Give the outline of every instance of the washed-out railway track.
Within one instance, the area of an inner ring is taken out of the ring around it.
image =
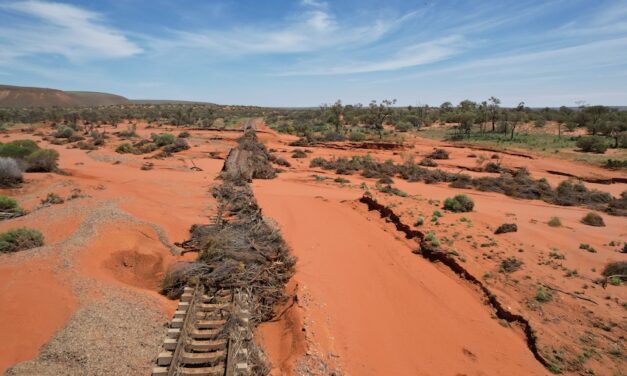
[[[249,323],[249,294],[243,289],[207,291],[201,285],[194,287],[186,287],[171,322],[160,353],[152,372],[152,376],[182,376],[186,375],[203,376],[246,376],[250,374],[248,362],[247,344],[252,335]]]

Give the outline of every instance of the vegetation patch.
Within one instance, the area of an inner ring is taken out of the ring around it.
[[[0,253],[11,253],[29,249],[39,247],[44,245],[44,237],[40,231],[33,229],[23,227],[10,230],[0,234]]]
[[[590,226],[601,227],[605,226],[605,224],[603,218],[599,215],[593,212],[589,212],[582,218],[580,222],[582,223]]]
[[[10,197],[4,195],[0,195],[0,219],[5,219],[12,218],[24,215],[25,211],[21,208],[16,200]]]
[[[444,202],[443,208],[450,211],[455,212],[471,212],[474,207],[474,201],[466,195],[457,195],[452,198],[447,198]]]
[[[504,273],[512,273],[520,269],[524,263],[523,262],[523,261],[513,256],[511,256],[506,259],[501,261],[500,265],[499,270]]]

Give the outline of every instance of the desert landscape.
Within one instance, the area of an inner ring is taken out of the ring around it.
[[[627,376],[627,74],[627,6],[621,2],[511,1],[488,3],[445,0],[437,2],[333,2],[318,0],[251,2],[216,1],[190,4],[145,1],[84,3],[71,0],[0,0],[0,290],[0,374],[11,376],[145,375],[160,376],[516,376],[542,375]]]
[[[45,240],[24,250],[5,250],[0,257],[3,333],[2,366],[7,374],[147,374],[154,366],[184,287],[210,283],[205,288],[250,288],[247,282],[214,276],[196,267],[240,259],[237,255],[219,252],[219,236],[198,231],[199,225],[224,227],[223,238],[233,236],[226,224],[255,214],[239,207],[233,191],[227,205],[222,205],[229,184],[246,184],[266,223],[284,239],[276,247],[288,249],[279,279],[262,282],[283,290],[260,298],[259,314],[252,313],[251,343],[259,354],[249,360],[256,374],[296,375],[307,374],[521,374],[575,373],[620,374],[624,366],[624,292],[626,183],[623,169],[610,169],[571,159],[565,147],[559,159],[529,150],[422,137],[429,127],[399,132],[391,115],[381,135],[360,125],[298,135],[298,131],[283,133],[303,111],[211,106],[215,117],[211,127],[177,125],[167,120],[155,122],[137,114],[158,109],[160,105],[136,105],[119,111],[116,122],[84,120],[84,110],[65,110],[67,120],[26,122],[5,128],[0,152],[4,163],[23,160],[27,168],[18,182],[4,181],[3,200],[7,205],[0,230],[35,229]],[[35,160],[20,156],[28,149],[54,151],[51,171],[29,173]],[[590,212],[601,218],[602,226],[585,222]],[[625,160],[625,149],[611,149],[611,157]],[[324,108],[304,111],[315,117],[334,110]],[[95,110],[102,119],[116,107],[100,107]],[[360,141],[340,140],[357,132],[364,133]],[[190,105],[195,113],[205,113],[207,105]],[[458,124],[431,125],[456,131]],[[619,269],[608,275],[608,264]],[[27,114],[27,109],[4,111]],[[189,105],[165,105],[176,109]]]

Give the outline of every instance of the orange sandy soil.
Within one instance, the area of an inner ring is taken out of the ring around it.
[[[275,180],[253,182],[255,194],[266,215],[276,220],[299,262],[288,290],[296,296],[296,304],[279,308],[280,320],[262,325],[259,331],[272,362],[274,375],[294,374],[399,375],[541,375],[550,373],[529,352],[521,329],[498,320],[480,293],[443,266],[431,263],[412,253],[417,243],[407,240],[391,225],[357,201],[364,191],[360,183],[365,183],[377,199],[390,206],[411,226],[421,214],[427,219],[419,231],[433,231],[441,242],[441,248],[457,254],[471,273],[481,279],[508,309],[527,318],[539,337],[538,345],[543,355],[567,374],[624,375],[625,304],[627,296],[624,286],[609,286],[605,289],[594,283],[607,262],[627,259],[610,241],[627,241],[626,218],[603,215],[607,227],[588,227],[578,220],[590,210],[579,207],[562,207],[536,201],[514,199],[500,194],[450,188],[445,184],[409,183],[396,177],[394,185],[410,195],[405,198],[381,194],[375,190],[375,180],[356,175],[343,177],[351,181],[347,184],[334,183],[335,173],[308,167],[311,158],[371,154],[376,160],[422,158],[436,147],[443,147],[452,154],[449,160],[439,161],[440,168],[458,173],[459,165],[474,167],[476,163],[468,154],[485,154],[488,160],[493,153],[450,147],[440,142],[417,138],[412,140],[412,147],[402,151],[341,150],[324,147],[301,148],[312,152],[304,159],[291,159],[290,136],[274,134],[265,138],[268,147],[293,164]],[[531,159],[499,154],[505,167],[527,166],[534,178],[545,177],[553,186],[567,178],[547,173],[549,169],[587,177],[617,177],[621,174],[580,163],[535,156]],[[475,210],[471,213],[451,214],[442,209],[443,200],[461,192],[475,199]],[[543,304],[534,299],[539,283],[594,300],[596,304],[548,289],[552,300]],[[512,255],[524,261],[522,269],[511,274],[499,272],[500,261]],[[626,184],[585,184],[618,195],[627,188]],[[516,233],[493,235],[495,228],[505,222],[519,225]],[[563,221],[560,228],[549,227],[546,222],[555,215]],[[592,244],[598,253],[590,253],[578,248],[580,243]],[[445,214],[436,224],[429,221],[435,209]],[[565,258],[557,260],[548,254],[553,250]],[[330,177],[324,181],[316,181],[311,174]],[[487,173],[465,172],[474,176]]]
[[[190,226],[195,223],[206,223],[212,212],[213,200],[209,188],[222,166],[223,161],[209,158],[208,152],[216,152],[223,156],[230,149],[237,134],[220,135],[214,132],[193,132],[189,140],[191,149],[162,160],[151,159],[155,166],[149,171],[139,170],[146,156],[122,155],[112,151],[123,141],[112,135],[104,148],[88,152],[63,145],[52,145],[37,136],[13,130],[4,136],[3,142],[26,138],[38,141],[41,147],[56,149],[60,154],[60,168],[69,175],[46,173],[26,173],[23,186],[15,189],[2,189],[0,193],[14,198],[30,213],[23,217],[0,222],[0,231],[23,226],[39,229],[45,236],[46,246],[18,253],[0,255],[0,326],[0,373],[12,365],[35,357],[42,346],[59,331],[78,309],[98,300],[101,295],[101,286],[129,290],[147,297],[161,314],[163,324],[170,319],[176,303],[158,295],[159,284],[166,268],[176,262],[192,259],[194,255],[176,256],[177,250],[173,243],[188,240]],[[64,204],[41,207],[40,202],[51,191],[67,199]],[[146,137],[152,132],[165,132],[166,128],[148,129],[141,123],[137,133]],[[204,172],[191,171],[192,161]],[[53,129],[45,127],[38,129],[47,134]],[[67,200],[73,192],[81,197]],[[98,285],[83,283],[96,280]]]

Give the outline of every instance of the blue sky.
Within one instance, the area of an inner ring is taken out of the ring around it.
[[[522,101],[531,106],[550,106],[588,104],[627,105],[627,0],[456,1],[452,0],[406,1],[349,0],[345,1],[300,0],[200,1],[128,0],[106,1],[22,1],[0,0],[0,83],[18,85],[112,92],[133,98],[200,100],[226,104],[246,104],[280,106],[313,106],[341,99],[346,103],[368,103],[371,99],[396,98],[401,105],[456,103],[466,98],[480,101],[494,95],[510,106]]]

